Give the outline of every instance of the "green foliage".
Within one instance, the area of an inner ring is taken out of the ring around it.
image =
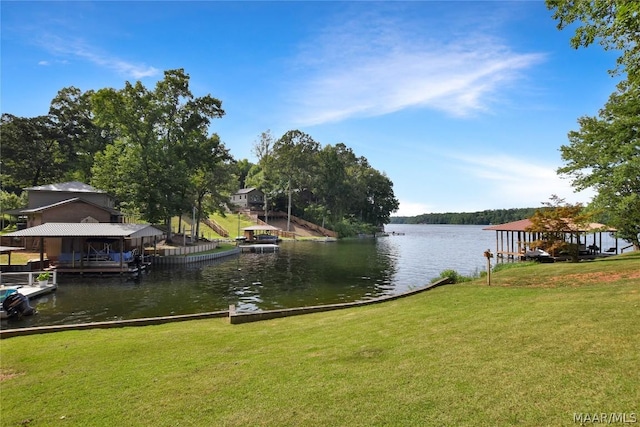
[[[573,186],[580,190],[592,187],[598,191],[593,204],[607,214],[608,224],[618,229],[618,235],[634,244],[640,250],[640,85],[629,85],[623,90],[612,94],[604,108],[599,112],[599,117],[583,117],[579,119],[580,130],[569,132],[570,144],[561,146],[562,158],[565,162],[565,166],[559,168],[558,172],[571,177]]]
[[[354,218],[345,218],[340,221],[330,224],[330,228],[336,232],[340,238],[354,237],[362,234],[367,235],[373,235],[380,231],[379,227],[364,222]]]
[[[558,20],[557,28],[561,30],[570,27],[575,28],[575,33],[571,40],[571,46],[575,48],[591,46],[597,39],[604,49],[620,52],[617,62],[617,67],[611,73],[626,72],[630,80],[638,80],[640,73],[640,2],[633,0],[619,0],[615,1],[599,0],[546,0],[547,8],[553,11],[553,18]]]
[[[619,236],[633,243],[635,249],[640,249],[640,139],[639,135],[640,109],[640,2],[633,0],[607,1],[599,0],[578,1],[568,0],[547,0],[547,7],[554,12],[553,17],[558,20],[558,28],[563,29],[577,23],[571,45],[575,48],[591,46],[597,39],[605,50],[614,50],[620,53],[614,74],[627,72],[627,79],[620,82],[616,93],[612,94],[605,106],[599,113],[599,117],[583,117],[579,119],[580,130],[569,132],[570,145],[561,147],[562,157],[567,164],[557,172],[570,176],[576,189],[594,188],[597,194],[593,204],[606,211],[610,224],[618,229]]]
[[[2,175],[3,189],[18,195],[25,188],[63,179],[65,175],[63,149],[57,137],[57,130],[49,116],[40,116],[32,118],[23,118],[3,113],[0,128],[2,139]]]
[[[530,243],[530,248],[540,248],[555,256],[561,252],[568,252],[572,257],[573,261],[578,261],[579,251],[578,245],[571,242],[578,242],[581,231],[586,230],[595,213],[585,210],[581,204],[569,204],[556,195],[552,195],[549,202],[543,203],[544,207],[537,210],[531,218],[531,224],[525,231],[536,234],[538,238]]]
[[[152,91],[144,87],[140,81],[135,84],[127,82],[122,90],[101,89],[93,96],[92,101],[97,124],[108,127],[117,139],[97,158],[93,168],[93,184],[114,194],[131,209],[141,213],[143,219],[151,223],[168,222],[170,218],[192,210],[193,206],[197,207],[198,218],[212,209],[218,208],[223,198],[228,198],[234,177],[230,156],[215,134],[209,136],[209,126],[211,119],[222,117],[221,102],[209,95],[195,98],[189,90],[189,77],[183,69],[166,71],[164,79],[158,82]],[[209,204],[204,203],[208,196]]]
[[[391,224],[445,224],[468,225],[478,225],[499,224],[511,222],[529,218],[535,212],[535,208],[516,208],[510,209],[487,210],[470,213],[437,213],[423,214],[412,217],[391,217]]]
[[[50,273],[48,272],[43,272],[39,274],[36,279],[38,281],[48,281],[50,278]]]
[[[458,272],[452,269],[449,269],[442,271],[438,277],[433,279],[432,282],[447,278],[452,284],[466,282],[473,280],[473,278],[459,274]]]
[[[393,192],[393,184],[387,176],[371,167],[365,158],[356,156],[348,147],[341,143],[335,146],[329,145],[322,148],[307,134],[296,130],[287,132],[275,142],[267,130],[253,148],[260,162],[248,172],[246,183],[259,188],[265,193],[270,209],[285,211],[291,209],[292,214],[313,222],[321,223],[345,236],[359,234],[363,228],[377,229],[390,221],[390,214],[398,209],[398,202]]]

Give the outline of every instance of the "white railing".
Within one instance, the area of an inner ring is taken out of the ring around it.
[[[10,272],[0,273],[0,286],[11,286],[22,285],[35,286],[40,282],[36,278],[42,273],[49,273],[49,279],[47,280],[48,284],[57,285],[57,271],[29,271],[27,272]]]

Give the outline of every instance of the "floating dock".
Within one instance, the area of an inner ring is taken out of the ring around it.
[[[279,246],[276,244],[248,244],[246,245],[238,245],[242,253],[248,252],[255,253],[271,253],[279,251]]]
[[[42,286],[36,284],[32,285],[20,285],[0,286],[0,293],[3,297],[8,291],[15,290],[19,293],[29,298],[30,300],[36,297],[47,294],[51,293],[57,289],[57,285],[49,283],[49,284]]]

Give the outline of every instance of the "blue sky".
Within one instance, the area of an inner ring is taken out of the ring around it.
[[[542,1],[408,2],[231,2],[26,2],[1,1],[1,112],[27,117],[47,114],[50,102],[61,88],[75,86],[82,90],[123,87],[125,81],[140,81],[151,89],[166,69],[183,68],[191,76],[190,87],[195,96],[211,95],[221,100],[226,116],[213,122],[211,130],[217,133],[235,158],[256,161],[251,148],[267,128],[276,138],[295,128],[307,133],[322,145],[344,143],[391,179],[401,208],[395,215],[415,215],[432,212],[466,212],[500,208],[537,207],[555,193],[570,202],[589,202],[592,192],[574,193],[568,180],[559,178],[554,171],[562,165],[559,150],[580,116],[597,114],[615,88],[616,80],[606,72],[615,65],[615,53],[603,51],[598,45],[576,51],[569,46],[570,31],[559,31]]]

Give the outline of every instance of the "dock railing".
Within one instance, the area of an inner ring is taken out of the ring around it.
[[[34,286],[38,284],[37,277],[42,273],[49,273],[48,285],[49,284],[57,285],[57,271],[29,271],[27,272],[8,272],[0,273],[0,286],[12,286],[23,285]]]

